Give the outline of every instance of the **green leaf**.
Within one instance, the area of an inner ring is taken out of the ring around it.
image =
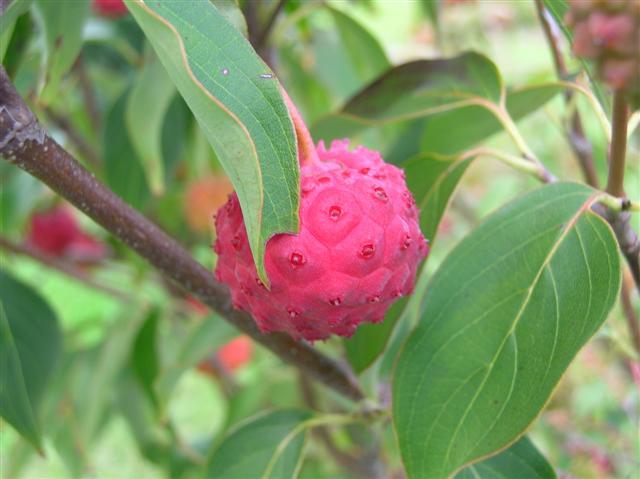
[[[36,16],[40,21],[44,32],[46,50],[46,60],[43,81],[43,89],[38,100],[42,104],[48,104],[59,94],[61,79],[73,65],[82,46],[82,34],[85,21],[89,11],[90,2],[86,0],[37,0],[34,4]]]
[[[17,19],[23,14],[27,12],[33,0],[12,0],[2,15],[0,15],[0,61],[3,61],[6,51],[11,39]]]
[[[47,387],[62,352],[62,339],[56,315],[43,298],[28,286],[11,277],[7,272],[0,270],[0,415],[37,448],[41,450],[41,432],[39,422],[40,407]]]
[[[404,312],[410,298],[404,297],[392,305],[386,314],[384,321],[378,324],[361,324],[352,337],[345,341],[345,345],[347,357],[354,371],[359,373],[367,369],[384,350],[388,342],[395,325]]]
[[[466,468],[456,475],[454,479],[510,479],[514,478],[523,479],[553,479],[557,477],[555,472],[544,456],[539,452],[535,445],[524,435],[522,438],[500,453],[490,458]]]
[[[142,163],[149,184],[152,192],[157,195],[163,194],[165,187],[165,175],[162,151],[162,126],[170,104],[175,92],[175,87],[166,73],[162,65],[155,55],[150,54],[144,67],[136,78],[128,98],[125,116],[131,142]]]
[[[279,478],[288,479],[296,477],[302,460],[302,454],[306,436],[304,421],[311,417],[311,413],[295,410],[282,410],[261,415],[242,424],[228,435],[214,452],[209,461],[206,478],[253,478],[272,479]]]
[[[245,18],[238,4],[237,0],[211,0],[211,1],[219,11],[227,20],[231,24],[245,37],[248,37],[248,30]]]
[[[313,138],[328,140],[352,136],[365,128],[414,119],[469,105],[491,105],[499,103],[503,90],[502,81],[494,64],[488,58],[472,51],[449,59],[421,60],[408,63],[392,68],[349,100],[339,112],[326,116],[313,126]]]
[[[426,153],[414,157],[403,165],[406,173],[407,185],[415,198],[420,210],[420,229],[428,240],[433,243],[438,227],[451,198],[460,180],[474,157],[447,157]]]
[[[159,316],[159,311],[155,310],[150,313],[140,329],[134,342],[131,357],[131,363],[133,371],[142,388],[149,397],[150,401],[156,406],[157,400],[153,386],[154,382],[158,376],[160,368],[157,347],[157,333]]]
[[[181,335],[179,331],[173,330],[167,339],[161,344],[162,351],[161,355],[165,357],[159,374],[155,382],[154,388],[158,396],[162,408],[166,407],[170,395],[181,376],[185,371],[194,367],[201,361],[212,354],[223,345],[239,334],[236,329],[217,315],[211,315],[187,329],[186,333]]]
[[[446,478],[462,467],[506,447],[526,430],[544,406],[560,378],[575,355],[603,323],[616,299],[620,284],[620,267],[616,241],[607,223],[589,209],[598,193],[583,185],[565,183],[546,186],[531,192],[498,211],[464,239],[448,256],[430,282],[422,306],[421,321],[406,343],[399,356],[393,382],[393,418],[406,471],[410,478]]]
[[[426,123],[421,140],[420,151],[438,153],[445,155],[450,155],[459,153],[502,130],[502,126],[494,114],[483,105],[471,105],[437,114],[430,117]],[[511,91],[507,94],[506,101],[507,110],[514,121],[520,120],[543,106],[556,95],[564,90],[564,86],[554,83],[530,86]]]
[[[353,67],[358,76],[363,82],[367,82],[373,79],[386,70],[390,65],[382,47],[372,34],[351,17],[336,8],[330,7],[328,9],[332,16],[343,43],[344,48],[350,59]]]
[[[137,2],[127,0],[128,7],[148,38],[169,75],[195,116],[238,193],[257,270],[263,282],[268,283],[264,263],[265,242],[274,234],[297,231],[299,224],[299,171],[296,141],[292,123],[282,97],[279,84],[270,70],[259,58],[245,39],[210,2],[157,1]]]
[[[106,181],[110,188],[125,201],[135,208],[141,209],[149,199],[150,193],[146,180],[144,171],[125,128],[125,113],[129,92],[127,91],[116,101],[106,117],[102,146],[103,156],[105,167]]]

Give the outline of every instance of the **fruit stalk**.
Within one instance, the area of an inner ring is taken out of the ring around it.
[[[4,68],[0,66],[0,154],[6,160],[37,178],[109,231],[145,259],[158,270],[220,314],[229,322],[277,355],[284,361],[298,367],[305,373],[346,397],[356,401],[364,398],[363,392],[352,373],[343,365],[305,344],[297,342],[282,334],[263,335],[248,314],[233,310],[227,289],[215,280],[212,273],[194,260],[186,250],[152,222],[124,202],[100,182],[47,134],[13,86]]]

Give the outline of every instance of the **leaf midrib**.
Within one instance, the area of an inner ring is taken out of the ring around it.
[[[450,453],[459,432],[467,416],[483,389],[493,369],[497,357],[502,351],[507,341],[508,337],[515,333],[515,330],[529,304],[532,295],[539,282],[543,272],[569,233],[575,226],[578,220],[597,198],[597,194],[592,194],[571,218],[548,253],[545,257],[537,273],[517,314],[512,326],[500,345],[489,366],[484,379],[478,388],[475,395],[469,403],[455,430],[452,438],[449,443],[449,446],[445,454],[445,464],[449,462]]]

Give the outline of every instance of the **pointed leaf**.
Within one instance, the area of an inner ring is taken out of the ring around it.
[[[209,462],[206,478],[239,478],[288,479],[297,477],[306,436],[304,421],[311,417],[311,413],[295,410],[284,410],[264,414],[245,422],[227,436],[213,454]]]
[[[245,39],[210,2],[194,2],[149,0],[145,2],[127,0],[127,5],[147,36],[168,74],[191,109],[238,192],[251,247],[258,272],[263,282],[268,283],[263,263],[265,243],[274,234],[285,232],[296,232],[298,228],[299,188],[299,172],[296,142],[292,124],[281,94],[279,85],[273,74],[259,58]]]
[[[364,82],[368,82],[376,77],[389,68],[390,64],[381,46],[374,36],[355,20],[350,16],[335,8],[329,6],[329,11],[333,18],[345,49],[358,76]]]
[[[59,88],[61,79],[73,65],[82,46],[82,36],[84,24],[89,11],[90,0],[59,0],[53,1],[39,0],[33,3],[37,17],[40,21],[44,32],[46,51],[46,59],[43,82],[43,88],[39,101],[43,104],[49,104],[59,93]]]
[[[0,415],[37,448],[41,448],[39,413],[45,390],[60,357],[62,348],[62,339],[56,315],[46,302],[33,289],[10,276],[7,272],[0,270]]]
[[[447,155],[456,154],[463,151],[502,130],[502,126],[493,113],[484,105],[471,105],[433,115],[427,121],[422,136],[420,150]],[[556,95],[564,90],[564,86],[554,83],[530,86],[513,90],[508,93],[506,99],[507,110],[514,121],[520,120],[543,106]]]
[[[102,144],[105,167],[106,180],[109,187],[125,201],[135,208],[140,209],[145,205],[150,196],[149,188],[146,180],[144,171],[125,128],[125,112],[129,93],[127,90],[115,103],[106,116],[104,132]]]
[[[490,458],[466,468],[456,475],[454,479],[510,479],[514,478],[523,479],[554,479],[558,477],[552,467],[529,439],[525,436],[503,451]]]
[[[472,51],[449,59],[421,60],[394,67],[357,94],[338,112],[327,116],[315,124],[313,130],[314,138],[328,140],[340,137],[351,136],[365,128],[414,119],[465,106],[484,104],[497,104],[500,100],[503,90],[502,81],[494,64],[487,58]]]
[[[175,87],[166,73],[161,63],[154,54],[150,54],[145,65],[137,76],[127,100],[126,113],[126,124],[131,142],[143,165],[147,180],[153,193],[159,195],[164,192],[165,182],[165,175],[162,151],[162,126],[170,104],[175,92]]]
[[[393,382],[393,417],[406,470],[410,478],[444,479],[462,467],[507,446],[524,432],[539,413],[574,356],[602,324],[616,299],[620,284],[620,267],[616,241],[608,224],[589,209],[598,193],[585,186],[576,184],[554,184],[533,191],[495,213],[467,237],[450,253],[430,282],[424,298],[421,321],[406,343],[399,356]]]

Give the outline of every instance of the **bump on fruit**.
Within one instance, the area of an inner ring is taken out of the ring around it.
[[[407,188],[402,170],[383,161],[379,153],[360,146],[350,151],[348,139],[334,142],[328,150],[321,142],[317,148],[319,161],[303,165],[301,171],[300,230],[298,234],[278,234],[268,241],[265,252],[265,267],[272,286],[268,291],[258,277],[249,244],[237,194],[232,194],[216,216],[217,239],[214,248],[218,255],[216,277],[230,288],[234,307],[250,313],[263,332],[283,331],[296,339],[316,340],[325,339],[332,334],[350,337],[361,323],[379,323],[392,303],[413,290],[417,266],[428,253],[428,244],[420,231],[418,210],[411,194]]]

